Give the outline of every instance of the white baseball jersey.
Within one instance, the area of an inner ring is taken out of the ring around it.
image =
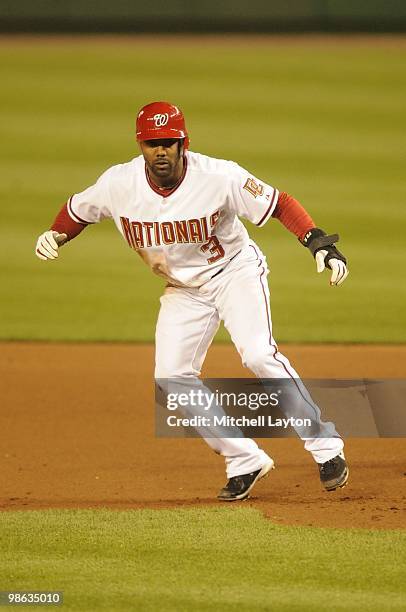
[[[258,226],[263,226],[270,217],[276,206],[279,193],[277,189],[257,179],[234,162],[212,158],[201,154],[186,151],[184,176],[172,193],[165,196],[149,181],[143,156],[139,156],[126,163],[113,166],[103,173],[94,185],[79,193],[73,195],[68,202],[68,211],[74,221],[89,224],[112,218],[120,232],[129,244],[157,274],[165,278],[171,285],[183,287],[198,287],[210,279],[230,261],[249,241],[248,233],[238,217],[242,216]]]

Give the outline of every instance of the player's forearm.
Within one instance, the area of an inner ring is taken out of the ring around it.
[[[280,192],[276,208],[272,215],[273,217],[278,219],[286,228],[300,239],[302,239],[309,230],[316,227],[314,221],[301,204],[294,198],[285,192]]]
[[[318,272],[322,272],[326,267],[332,270],[330,285],[335,286],[342,284],[348,275],[347,261],[343,254],[336,248],[335,244],[339,239],[338,234],[328,235],[322,230],[316,227],[312,219],[303,206],[291,196],[286,193],[282,192],[279,196],[276,208],[272,216],[278,218],[286,228],[297,236],[302,244],[307,247],[315,258]]]
[[[68,206],[66,203],[60,211],[54,221],[50,229],[40,235],[37,241],[35,251],[36,255],[44,261],[57,259],[59,255],[59,247],[79,234],[87,225],[85,222],[81,223],[72,219],[68,211]]]
[[[87,224],[74,221],[69,214],[67,206],[67,203],[65,203],[61,210],[60,210],[53,223],[50,229],[57,232],[61,234],[66,234],[69,240],[70,240],[77,236],[87,225]]]

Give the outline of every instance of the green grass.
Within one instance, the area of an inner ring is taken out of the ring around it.
[[[92,184],[104,168],[137,155],[134,139],[134,118],[139,107],[152,99],[170,99],[185,109],[193,149],[215,156],[234,159],[260,177],[295,195],[309,210],[320,227],[342,234],[340,246],[349,259],[351,276],[339,290],[328,287],[328,276],[318,277],[310,255],[274,220],[261,230],[249,229],[267,255],[271,266],[271,289],[275,335],[279,341],[356,342],[406,342],[406,286],[404,282],[405,160],[406,46],[393,43],[363,44],[342,39],[333,43],[290,42],[268,45],[264,42],[182,43],[178,41],[133,43],[129,39],[43,40],[19,41],[11,38],[2,41],[0,58],[2,134],[0,157],[2,217],[0,251],[0,339],[153,340],[161,281],[151,275],[142,262],[131,252],[110,223],[91,228],[62,251],[60,261],[45,264],[34,258],[33,249],[37,236],[47,228],[62,203],[72,193]]]
[[[1,553],[0,560],[0,590],[62,590],[64,594],[64,610],[108,610],[173,611],[204,610],[216,612],[236,610],[250,612],[262,610],[287,611],[363,610],[372,611],[404,610],[405,533],[397,531],[342,530],[276,526],[252,508],[222,508],[185,510],[81,511],[77,510],[1,513],[0,518]]]

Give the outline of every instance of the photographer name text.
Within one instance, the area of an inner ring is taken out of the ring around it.
[[[250,417],[244,416],[236,417],[227,415],[219,417],[217,416],[203,416],[199,415],[188,418],[177,417],[174,415],[167,416],[167,425],[171,427],[194,427],[192,428],[202,427],[271,427],[287,429],[289,427],[312,427],[312,419],[291,417],[287,418],[274,418],[270,415],[259,415],[256,417]]]

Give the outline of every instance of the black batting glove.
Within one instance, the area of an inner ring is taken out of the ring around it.
[[[335,244],[339,239],[339,234],[327,235],[321,228],[311,228],[300,242],[309,249],[316,261],[317,271],[319,273],[323,272],[326,267],[332,270],[330,282],[330,286],[338,286],[342,284],[347,277],[349,273],[347,266],[347,261],[344,255],[336,248]]]

